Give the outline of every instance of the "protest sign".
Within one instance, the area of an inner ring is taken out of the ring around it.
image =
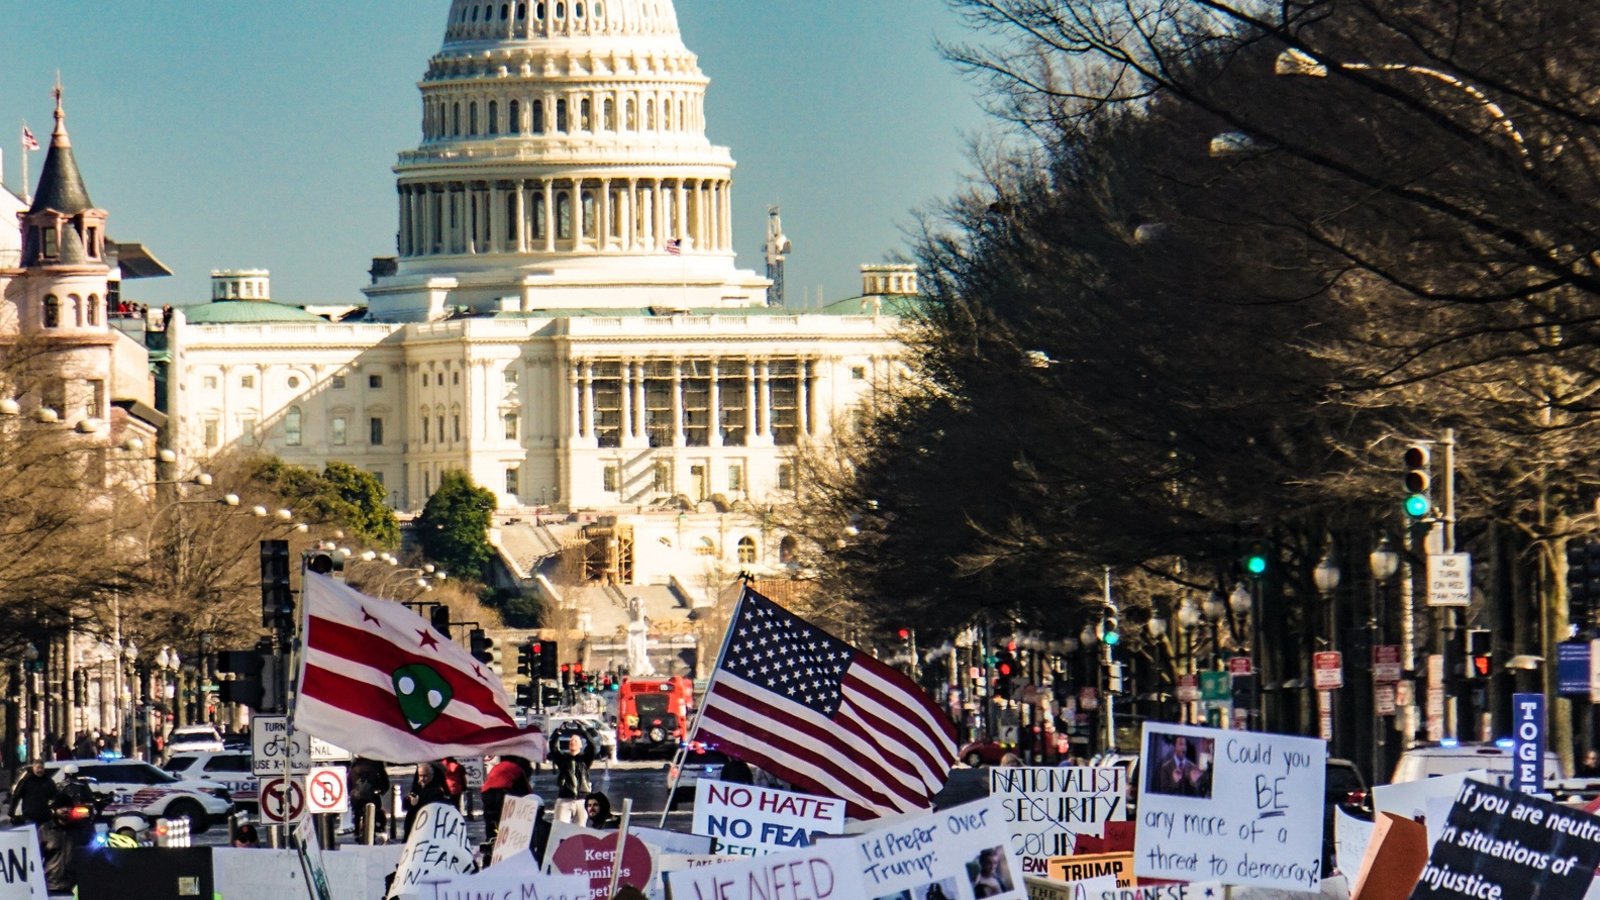
[[[428,900],[479,900],[509,898],[516,900],[585,900],[590,894],[589,880],[577,875],[553,875],[539,872],[532,862],[531,854],[523,851],[529,866],[493,866],[475,874],[458,876],[434,887],[435,895]]]
[[[1369,844],[1352,881],[1352,900],[1406,900],[1426,864],[1429,852],[1426,830],[1421,823],[1389,813],[1379,814]]]
[[[1532,693],[1513,694],[1513,770],[1510,787],[1522,793],[1536,794],[1544,792],[1543,760],[1545,743],[1544,731],[1545,723],[1544,695]]]
[[[774,897],[809,898],[813,900],[853,900],[858,897],[883,895],[864,894],[856,840],[832,840],[810,847],[762,855],[755,859],[734,859],[713,865],[679,868],[665,873],[669,892],[675,898],[715,898],[719,900],[767,900]]]
[[[1133,853],[1108,853],[1101,854],[1051,857],[1048,861],[1047,874],[1050,879],[1066,882],[1086,881],[1107,876],[1114,878],[1117,887],[1128,887],[1133,885]]]
[[[1010,850],[1010,840],[1000,812],[990,797],[944,810],[900,821],[860,836],[858,870],[863,872],[867,897],[901,900],[926,900],[930,897],[959,898],[977,896],[1022,900],[1026,896],[1019,858]]]
[[[1535,896],[1543,900],[1582,900],[1600,863],[1600,818],[1546,801],[1489,785],[1468,781],[1461,788],[1440,839],[1434,846],[1412,898],[1473,898],[1477,900],[1499,900]]]
[[[607,898],[618,842],[618,833],[585,828],[567,823],[554,823],[546,847],[544,866],[546,873],[582,876],[589,884],[589,897],[598,900]],[[628,834],[623,845],[620,874],[618,885],[630,885],[641,890],[648,890],[657,869],[656,852],[636,835]]]
[[[1139,876],[1187,881],[1209,880],[1227,884],[1313,891],[1320,885],[1326,748],[1322,740],[1159,723],[1144,724],[1135,868]]]
[[[508,858],[531,847],[536,824],[540,817],[541,801],[538,795],[530,795],[520,797],[505,797],[490,860],[491,865],[499,864]]]
[[[1116,887],[1116,879],[1111,876],[1075,882],[1064,882],[1027,874],[1024,879],[1029,900],[1099,900],[1106,891],[1114,891]]]
[[[324,864],[320,839],[311,820],[307,818],[298,823],[294,830],[299,860],[311,889],[311,895],[317,900],[333,900],[327,869]]]
[[[630,826],[629,831],[650,845],[656,847],[662,855],[677,855],[708,856],[712,855],[712,839],[708,836],[683,833],[650,827]]]
[[[474,849],[468,836],[466,822],[455,807],[441,803],[434,803],[422,807],[417,811],[407,843],[398,863],[388,899],[411,898],[426,900],[432,892],[428,885],[449,880],[453,876],[468,871],[473,863]]]
[[[1487,770],[1473,770],[1461,773],[1374,787],[1373,792],[1375,814],[1391,813],[1406,818],[1427,823],[1427,839],[1430,846],[1437,841],[1444,828],[1448,813],[1465,782],[1469,780],[1494,784],[1494,778]],[[1443,807],[1443,814],[1438,814],[1441,803]]]
[[[692,832],[712,838],[712,852],[730,855],[761,855],[810,845],[812,834],[841,834],[844,826],[845,802],[836,798],[812,796],[788,791],[702,779],[697,782]]]
[[[1223,900],[1227,896],[1224,888],[1217,882],[1193,882],[1189,883],[1171,883],[1130,887],[1112,887],[1091,895],[1089,900]]]
[[[1342,807],[1334,807],[1335,850],[1334,869],[1353,877],[1359,871],[1374,831],[1374,823],[1346,813]]]
[[[0,897],[4,900],[44,900],[48,896],[44,878],[42,857],[36,828],[31,824],[6,831],[0,831]]]
[[[1077,835],[1103,837],[1107,821],[1126,820],[1127,770],[1119,766],[1096,767],[995,767],[990,769],[990,794],[999,806],[1012,839],[1012,850],[1021,857],[1025,875],[1045,873],[1048,858],[1074,854]]]

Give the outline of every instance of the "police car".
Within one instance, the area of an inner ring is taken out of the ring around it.
[[[101,814],[108,817],[132,813],[147,818],[189,818],[192,833],[199,834],[231,813],[234,807],[229,790],[218,782],[178,777],[144,761],[120,759],[111,761],[84,760],[65,762],[46,762],[46,768],[57,782],[63,781],[65,766],[75,766],[97,796],[108,801]]]
[[[260,790],[260,779],[252,773],[251,754],[250,750],[200,750],[196,751],[176,751],[162,768],[179,779],[198,780],[220,783],[227,788],[237,805],[253,811],[257,803]]]

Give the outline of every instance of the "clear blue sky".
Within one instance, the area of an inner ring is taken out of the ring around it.
[[[121,2],[0,0],[8,11],[0,106],[5,185],[16,191],[20,178],[19,125],[24,118],[43,142],[51,127],[50,89],[59,68],[66,88],[69,131],[93,200],[108,211],[113,239],[145,242],[176,277],[130,283],[129,296],[157,303],[203,302],[212,268],[263,267],[272,269],[275,300],[298,303],[358,300],[372,256],[393,255],[395,153],[419,141],[417,81],[441,43],[448,0],[284,0],[220,3],[167,0]],[[742,266],[760,271],[766,204],[779,203],[795,250],[788,267],[790,302],[821,287],[831,300],[859,293],[858,265],[906,251],[911,212],[955,193],[968,172],[967,139],[992,126],[979,110],[974,88],[939,57],[934,40],[966,36],[942,0],[817,0],[813,3],[675,0],[686,41],[711,79],[707,128],[713,142],[731,147],[735,158],[736,240]],[[31,154],[30,177],[37,180],[43,154]]]

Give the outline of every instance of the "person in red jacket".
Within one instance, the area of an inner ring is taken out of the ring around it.
[[[444,787],[451,803],[460,807],[462,798],[467,791],[467,780],[466,771],[459,761],[452,757],[447,757],[442,762],[444,773]]]
[[[531,767],[527,760],[514,756],[507,755],[501,757],[486,775],[482,791],[487,840],[491,842],[495,839],[502,814],[505,798],[526,796],[532,793],[529,771]]]

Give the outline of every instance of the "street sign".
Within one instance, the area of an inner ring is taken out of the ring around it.
[[[1079,696],[1079,707],[1083,710],[1098,710],[1098,695],[1096,689],[1091,687],[1085,687],[1080,689]]]
[[[1178,702],[1195,702],[1201,700],[1202,696],[1200,685],[1200,676],[1196,674],[1182,674],[1178,676],[1176,695]]]
[[[1229,659],[1228,664],[1228,671],[1234,675],[1249,675],[1253,673],[1252,662],[1250,656],[1234,656]]]
[[[1316,652],[1313,657],[1314,681],[1314,688],[1319,691],[1326,691],[1343,688],[1342,655],[1339,651]]]
[[[1431,742],[1440,742],[1444,737],[1445,713],[1444,658],[1442,654],[1430,654],[1427,660],[1426,726],[1427,740]]]
[[[1557,694],[1561,696],[1581,697],[1590,695],[1592,684],[1591,661],[1591,644],[1588,640],[1560,641],[1557,646]]]
[[[1320,736],[1322,740],[1329,741],[1333,740],[1333,702],[1331,692],[1326,690],[1318,690],[1318,712]]]
[[[349,810],[349,802],[346,789],[346,771],[344,767],[323,766],[313,768],[307,778],[306,798],[307,810],[311,814],[340,813]]]
[[[1372,649],[1372,679],[1377,684],[1396,684],[1403,678],[1403,666],[1401,660],[1401,645],[1374,645]]]
[[[290,760],[297,771],[309,770],[311,760],[310,747],[311,737],[303,732],[295,732],[292,745],[288,744],[288,718],[283,715],[255,715],[251,722],[252,744],[252,773],[258,776],[282,775],[286,772],[285,763]]]
[[[469,756],[458,759],[463,768],[467,783],[467,787],[471,790],[481,790],[485,776],[485,765],[484,758],[480,756]]]
[[[262,821],[271,824],[295,823],[301,820],[307,812],[305,791],[298,780],[291,780],[285,777],[277,777],[263,782],[258,801],[258,807]]]
[[[1228,672],[1207,671],[1200,673],[1200,683],[1201,699],[1208,702],[1227,702],[1231,696],[1231,678]]]
[[[1428,602],[1429,607],[1469,607],[1471,599],[1471,558],[1469,553],[1440,553],[1427,556]]]
[[[1392,684],[1376,684],[1374,688],[1374,711],[1376,716],[1383,717],[1395,716],[1397,710],[1397,695],[1396,686]]]

